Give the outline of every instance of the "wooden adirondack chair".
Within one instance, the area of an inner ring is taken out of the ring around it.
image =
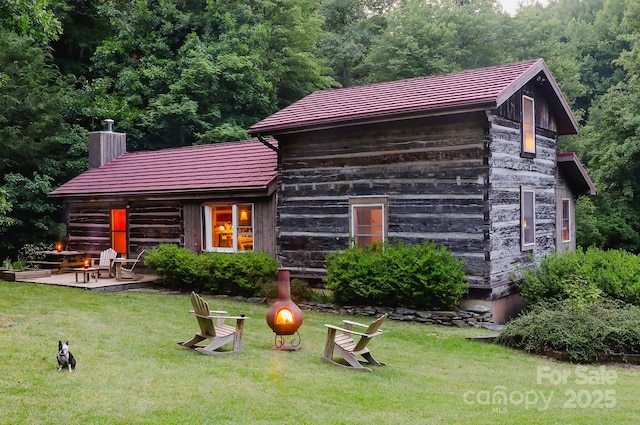
[[[389,314],[384,314],[368,325],[346,320],[343,321],[343,328],[327,324],[324,325],[328,328],[327,339],[325,345],[324,354],[321,359],[328,363],[354,370],[371,372],[371,369],[362,365],[357,358],[358,355],[362,356],[369,364],[376,366],[381,366],[386,364],[374,359],[367,347],[372,338],[383,333],[379,328],[387,318]],[[333,360],[334,351],[347,362],[349,366],[337,362]],[[357,326],[366,329],[362,332],[353,331],[353,326]],[[360,336],[359,340],[356,342],[353,336]],[[336,331],[343,332],[336,335]]]
[[[109,277],[113,276],[113,271],[114,261],[117,256],[117,252],[113,248],[109,248],[106,250],[102,251],[99,259],[92,258],[93,267],[98,267],[98,276],[103,278],[101,271],[106,269],[107,273],[106,276]]]
[[[116,279],[131,279],[138,280],[142,278],[142,276],[134,272],[135,266],[139,263],[141,258],[145,251],[143,248],[135,259],[124,259],[118,258],[114,260],[116,264]]]
[[[190,341],[177,343],[185,347],[192,348],[203,354],[212,355],[235,353],[240,353],[243,351],[242,344],[242,338],[245,316],[227,316],[227,311],[211,311],[206,301],[193,291],[191,294],[191,300],[194,310],[189,313],[196,315],[200,330]],[[231,351],[216,351],[220,348],[229,343],[233,343]],[[226,319],[235,319],[236,323],[235,328],[224,323]],[[212,340],[209,344],[203,347],[196,345],[200,342],[205,340]]]

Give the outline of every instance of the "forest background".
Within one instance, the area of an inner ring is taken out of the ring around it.
[[[492,0],[0,0],[0,258],[15,257],[24,243],[52,242],[65,236],[61,206],[46,199],[50,191],[88,168],[88,131],[104,129],[103,119],[115,119],[115,130],[128,134],[128,152],[247,139],[247,127],[316,90],[430,75],[541,57],[547,62],[581,125],[580,135],[560,138],[560,150],[577,152],[600,192],[597,196],[580,198],[577,209],[578,245],[618,248],[640,253],[640,3],[636,0],[552,0],[545,6],[535,4],[523,7],[512,17]]]

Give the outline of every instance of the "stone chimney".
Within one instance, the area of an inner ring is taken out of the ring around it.
[[[99,168],[126,152],[126,133],[117,133],[112,131],[113,119],[107,119],[103,121],[107,124],[107,131],[100,131],[90,132],[89,137],[89,168]]]

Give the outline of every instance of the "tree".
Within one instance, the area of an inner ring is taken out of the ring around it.
[[[0,2],[0,27],[18,35],[27,36],[42,43],[57,39],[62,30],[61,23],[50,9],[50,2],[47,0],[4,0]]]
[[[316,13],[317,4],[312,0],[198,1],[186,2],[148,1],[139,0],[129,3],[110,3],[101,10],[110,16],[114,34],[99,46],[93,60],[91,89],[96,103],[92,106],[98,116],[114,118],[122,131],[128,132],[133,150],[221,141],[246,137],[246,129],[260,119],[317,89],[331,86],[334,82],[325,76],[327,69],[314,55],[320,32],[321,21]]]
[[[500,11],[494,0],[472,0],[461,2],[457,0],[444,0],[440,2],[426,2],[419,0],[407,0],[388,15],[388,27],[384,34],[375,41],[365,62],[370,72],[368,79],[372,81],[385,81],[444,73],[503,63],[507,57],[502,31],[510,17]]]
[[[324,0],[322,4],[321,12],[324,16],[323,37],[320,46],[319,54],[326,59],[333,70],[333,78],[345,87],[363,82],[365,74],[361,66],[369,51],[372,44],[380,35],[386,27],[386,12],[391,9],[393,2],[388,0],[376,1],[348,0]]]
[[[0,158],[0,185],[2,189],[2,206],[0,230],[4,232],[0,242],[0,258],[14,255],[24,242],[43,242],[51,237],[51,232],[57,233],[55,222],[60,220],[59,207],[48,202],[46,196],[52,188],[68,180],[86,168],[87,158],[86,131],[65,122],[69,117],[69,103],[71,88],[59,73],[53,63],[50,51],[29,37],[17,35],[0,29],[0,67],[2,73],[0,96],[0,150],[4,153]]]

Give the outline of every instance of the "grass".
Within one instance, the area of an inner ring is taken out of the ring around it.
[[[191,308],[188,296],[153,292],[100,293],[68,288],[0,281],[0,424],[436,424],[639,424],[640,412],[636,407],[640,384],[639,368],[615,365],[577,367],[490,344],[471,342],[464,337],[483,334],[481,329],[461,329],[388,321],[382,326],[386,333],[371,342],[372,354],[388,364],[367,374],[345,370],[320,362],[326,335],[324,323],[339,324],[345,316],[306,312],[301,330],[303,349],[297,352],[272,351],[273,333],[265,323],[266,306],[205,297],[213,308],[250,316],[245,326],[244,354],[208,357],[175,344],[192,337],[197,328],[196,320],[186,312]],[[68,340],[79,365],[74,373],[58,372],[55,357],[58,339]],[[500,394],[507,394],[507,402],[500,403]],[[355,318],[368,323],[372,318]]]

